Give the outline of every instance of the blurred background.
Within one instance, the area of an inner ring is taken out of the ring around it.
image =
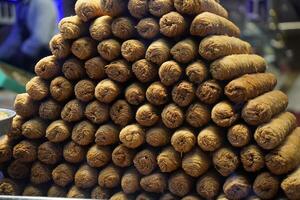
[[[32,75],[34,64],[41,58],[50,53],[48,49],[48,43],[52,36],[57,33],[57,23],[62,17],[74,14],[73,8],[76,0],[0,0],[0,107],[11,108],[16,93],[24,92],[24,85],[29,80]],[[242,38],[246,40],[252,44],[256,53],[263,55],[268,62],[268,66],[269,70],[277,75],[278,79],[278,88],[289,94],[290,101],[289,110],[300,116],[300,0],[221,0],[221,3],[229,10],[231,18],[242,29]]]

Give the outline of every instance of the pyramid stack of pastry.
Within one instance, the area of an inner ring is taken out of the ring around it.
[[[105,0],[78,0],[75,7],[76,15],[62,19],[59,25],[60,33],[49,42],[52,55],[41,59],[35,66],[36,75],[26,86],[27,93],[17,95],[15,102],[16,115],[12,124],[12,131],[0,139],[0,161],[5,178],[0,181],[0,194],[15,195],[110,199],[183,199],[187,200],[208,199],[273,199],[282,196],[292,199],[300,199],[300,170],[296,170],[300,163],[300,130],[297,126],[295,116],[286,110],[289,100],[283,92],[274,89],[277,77],[266,71],[266,63],[262,57],[254,54],[249,43],[239,39],[240,29],[228,19],[228,12],[215,0]]]

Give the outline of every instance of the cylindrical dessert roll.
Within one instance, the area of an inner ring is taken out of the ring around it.
[[[138,34],[143,38],[148,39],[152,39],[156,37],[159,33],[159,29],[160,29],[158,21],[154,18],[144,18],[139,21],[136,27]]]
[[[185,172],[187,174],[193,177],[198,177],[202,175],[206,172],[207,172],[210,166],[211,162],[209,158],[203,151],[198,148],[196,148],[191,152],[190,152],[187,154],[185,154],[182,160],[182,168]]]
[[[166,14],[161,17],[159,23],[160,27],[160,31],[164,36],[171,37],[178,37],[182,35],[186,31],[187,27],[188,26],[186,21],[182,15],[178,13],[173,11]]]
[[[271,172],[276,175],[280,175],[285,174],[295,169],[300,163],[300,152],[298,148],[300,144],[300,128],[296,128],[285,140],[280,146],[275,149],[265,156],[266,165]]]
[[[161,114],[162,121],[164,125],[168,128],[172,128],[172,129],[180,127],[183,124],[184,120],[185,117],[182,109],[178,106],[172,103],[164,107],[164,108]]]
[[[168,130],[167,129],[160,126],[156,126],[151,128],[146,131],[146,142],[150,145],[154,147],[159,147],[167,145],[170,141],[170,138],[171,136]]]
[[[138,196],[137,194],[136,200],[155,200],[155,197],[149,193],[142,192],[142,194],[141,192]]]
[[[24,179],[29,177],[31,168],[31,165],[27,163],[23,163],[18,160],[11,161],[7,168],[7,173],[10,178],[15,179]]]
[[[98,183],[100,187],[109,188],[114,188],[120,185],[121,179],[121,173],[120,169],[116,167],[113,165],[108,165],[108,166],[102,169],[99,174],[98,179]]]
[[[229,127],[231,126],[239,119],[240,115],[235,109],[234,105],[228,101],[222,101],[220,102],[214,106],[211,112],[211,117],[214,123],[215,123],[219,126],[224,127]]]
[[[226,85],[225,90],[225,95],[232,101],[236,103],[240,103],[256,97],[260,95],[270,91],[273,90],[276,85],[277,81],[276,76],[271,73],[257,73],[255,74],[248,74],[244,75],[239,78],[233,80]]]
[[[33,139],[39,139],[45,136],[46,132],[47,125],[46,122],[39,118],[33,118],[33,119],[26,121],[22,126],[22,135],[26,137],[26,138]]]
[[[36,158],[36,155],[34,153],[36,154],[36,148],[35,146],[31,144],[31,142],[25,140],[20,142],[19,145],[19,147],[17,146],[14,147],[14,150],[12,144],[9,137],[6,135],[0,137],[0,163],[3,163],[9,161],[12,157],[15,148],[18,149],[16,157],[21,158],[23,157],[20,157],[24,154],[33,154],[33,156],[35,156],[35,157],[34,161]],[[24,146],[26,147],[25,152],[22,148],[22,146]],[[28,158],[24,159],[27,160],[28,160]],[[25,143],[25,145],[22,144]]]
[[[189,81],[193,83],[198,84],[202,83],[206,78],[207,80],[208,74],[208,70],[204,62],[200,60],[198,60],[188,65],[185,71],[186,73],[187,78],[188,76]]]
[[[47,139],[53,142],[61,142],[67,139],[71,134],[71,129],[70,125],[66,122],[62,120],[56,120],[58,121],[54,121],[47,127],[46,131],[45,129]]]
[[[180,78],[183,72],[182,68],[179,65],[179,64],[174,61],[166,61],[168,62],[164,62],[159,68],[158,74],[161,82],[165,85],[168,86],[170,86],[176,83]]]
[[[140,185],[142,189],[148,192],[155,193],[163,193],[167,188],[167,180],[163,173],[154,173],[153,174],[146,176],[142,177],[140,181]]]
[[[101,16],[102,12],[101,14],[100,5],[100,1],[98,0],[88,0],[90,1],[82,0],[78,0],[75,5],[75,12],[79,18],[85,22],[96,17]]]
[[[50,84],[50,91],[52,98],[59,102],[62,102],[67,100],[72,96],[73,96],[74,91],[73,90],[73,86],[71,82],[62,76],[59,76],[52,80]]]
[[[243,54],[239,55],[230,55],[219,59],[213,62],[210,66],[210,71],[212,75],[212,77],[218,80],[229,80],[240,77],[241,76],[247,74],[261,73],[265,72],[266,68],[266,61],[261,57],[257,55],[254,55]]]
[[[73,181],[74,175],[75,175],[75,171],[73,167],[67,164],[60,164],[52,171],[52,175],[53,181],[58,185],[54,185],[54,186],[59,188],[61,192],[62,187],[64,187]],[[49,188],[48,195],[49,195],[50,190]]]
[[[134,150],[128,148],[124,145],[122,144],[120,144],[113,150],[112,155],[112,160],[115,165],[121,167],[127,167],[131,165],[132,165],[134,157]]]
[[[288,112],[284,112],[276,116],[269,122],[265,124],[260,125],[256,130],[254,136],[254,138],[258,145],[264,149],[268,150],[273,149],[283,142],[289,133],[290,133],[296,128],[297,124],[296,118],[292,113]]]
[[[11,125],[11,129],[9,133],[7,133],[7,137],[11,140],[17,140],[21,138],[22,136],[22,126],[25,121],[26,120],[19,115],[15,115],[17,116],[13,117]]]
[[[100,10],[102,14],[103,15],[107,15],[113,17],[119,16],[120,15],[124,12],[126,8],[127,2],[126,2],[122,0],[100,0]]]
[[[46,195],[47,188],[43,185],[42,187],[37,185],[32,184],[28,184],[24,189],[22,193],[22,196],[31,197],[41,197]]]
[[[174,5],[177,11],[184,14],[194,15],[205,12],[209,12],[223,17],[226,18],[228,17],[228,13],[225,8],[224,8],[215,0],[195,0],[191,1],[185,0],[175,0],[174,3]]]
[[[300,192],[299,187],[300,189],[300,183],[299,178],[300,168],[298,169],[289,175],[282,181],[281,186],[281,187],[286,195],[289,199],[296,200],[300,198]]]
[[[135,76],[140,82],[144,83],[148,82],[152,82],[155,78],[156,80],[158,69],[157,71],[157,67],[154,64],[149,61],[146,60],[146,59],[142,59],[140,60],[135,62],[132,66],[132,71]]]
[[[158,105],[157,106],[165,104],[169,100],[168,97],[168,91],[167,87],[162,84],[163,83],[158,82],[154,82],[147,88],[146,93],[146,97],[149,102],[154,105]]]
[[[4,178],[0,180],[0,195],[10,195],[14,196],[19,195],[21,191],[20,192],[21,188],[20,187],[14,180],[6,178]]]
[[[191,24],[190,29],[190,34],[194,36],[198,36],[203,37],[210,35],[225,35],[239,37],[240,35],[240,29],[232,22],[225,18],[212,13],[207,12],[203,12],[195,17]]]
[[[39,109],[39,114],[40,118],[47,120],[58,120],[56,119],[60,118],[60,114],[62,109],[62,107],[59,103],[52,99],[48,99],[40,104]]]
[[[127,81],[131,78],[132,74],[131,73],[131,67],[125,60],[121,59],[121,60],[114,61],[109,64],[105,66],[105,72],[108,77],[113,80],[119,82],[123,83]]]
[[[157,159],[157,163],[159,167],[161,172],[172,172],[178,169],[181,165],[181,158],[180,154],[172,147],[170,146],[165,148],[158,154]]]
[[[124,100],[118,100],[112,105],[111,105],[109,113],[111,119],[114,123],[115,124],[120,126],[123,127],[129,124],[131,121],[133,117],[133,111],[130,105]]]
[[[206,199],[214,199],[219,194],[221,187],[221,182],[217,174],[211,172],[204,175],[197,180],[196,190],[198,194],[202,197]]]
[[[95,144],[91,147],[90,148],[87,153],[86,157],[87,163],[88,165],[95,168],[99,168],[109,163],[111,159],[111,150],[107,147],[99,146]]]
[[[57,76],[58,76],[61,71],[61,68],[58,62],[56,57],[54,56],[48,56],[46,57],[41,59],[35,66],[35,71],[36,75],[42,78],[43,79],[48,80],[52,79]]]
[[[268,172],[262,172],[264,173],[260,173],[255,179],[253,185],[253,189],[256,195],[261,198],[264,199],[272,199],[277,196],[277,193],[279,189],[280,184],[279,179],[275,176]]]
[[[79,163],[83,161],[86,155],[86,150],[81,146],[77,144],[72,141],[68,143],[64,146],[63,152],[63,156],[66,161],[72,163]]]
[[[49,141],[57,143],[65,141],[71,134],[71,126],[69,123],[62,120],[56,120],[58,121],[54,121],[47,127],[46,132],[46,137]]]
[[[108,189],[103,188],[99,186],[96,186],[91,192],[91,198],[94,199],[109,199],[109,198],[111,195],[111,191]]]
[[[245,171],[250,172],[254,172],[258,171],[264,167],[265,165],[264,155],[260,148],[258,146],[254,145],[250,145],[243,148],[240,153],[240,159],[242,164]]]
[[[125,171],[121,179],[121,187],[125,194],[130,194],[137,192],[140,188],[140,184],[139,186],[140,180],[140,174],[134,169],[130,169],[126,171]]]
[[[121,130],[119,136],[120,141],[127,147],[130,148],[134,149],[142,145],[145,141],[145,133],[143,129],[140,125],[136,124],[130,124],[132,125],[128,125]]]
[[[145,104],[138,108],[138,110],[136,112],[135,118],[136,120],[140,125],[149,127],[155,125],[158,121],[160,117],[159,117],[157,109],[152,105],[150,104]]]
[[[121,53],[124,59],[125,58],[127,61],[132,62],[136,61],[143,58],[144,58],[146,50],[145,44],[139,41],[140,40],[130,39],[132,40],[128,40],[122,43],[121,49]]]
[[[187,81],[182,81],[173,87],[172,92],[172,96],[173,102],[174,102],[181,107],[189,106],[194,99],[195,95],[195,89],[192,83],[191,83]]]
[[[105,16],[107,15],[99,17],[92,22],[89,28],[90,35],[94,40],[101,41],[110,37],[111,37],[112,33],[111,30],[111,26],[113,18],[110,16]]]
[[[148,0],[129,0],[128,5],[128,9],[131,15],[136,18],[141,18],[145,17],[148,13]]]
[[[114,194],[110,197],[110,200],[128,200],[133,199],[133,197],[126,194],[122,191],[123,192],[118,192]]]
[[[43,99],[48,96],[49,92],[49,87],[48,83],[44,80],[37,76],[33,78],[26,84],[26,91],[29,96],[34,100],[39,101]]]
[[[97,184],[97,173],[98,173],[96,169],[89,166],[90,165],[84,164],[79,168],[75,174],[74,181],[75,185],[80,188],[91,188]]]
[[[164,194],[163,192],[159,199],[160,200],[177,200],[178,199],[177,196],[176,196],[169,192],[165,192]]]
[[[199,85],[196,91],[196,95],[201,102],[208,104],[215,104],[219,100],[223,93],[223,88],[220,84],[220,83],[213,79],[211,80],[206,81]]]
[[[90,79],[97,80],[102,80],[105,76],[105,67],[107,64],[105,60],[100,57],[95,57],[90,59],[85,62],[84,67],[86,71],[86,73]]]
[[[125,98],[128,103],[135,106],[139,105],[145,101],[145,90],[141,84],[137,83],[133,83],[126,88],[125,93]]]
[[[223,186],[223,190],[227,198],[232,199],[243,199],[249,195],[251,189],[251,185],[245,176],[241,175],[233,175],[229,177],[228,177],[225,182]]]
[[[100,102],[97,100],[95,100],[87,105],[84,112],[85,117],[95,124],[101,124],[109,120],[109,109],[108,105],[105,104]]]
[[[32,184],[28,184],[24,189],[22,195],[23,196],[34,196],[38,197],[45,196],[45,188]]]
[[[112,23],[111,27],[113,35],[118,38],[124,40],[126,40],[133,37],[135,34],[135,25],[134,21],[130,18],[126,17],[118,17],[120,18],[115,18]]]
[[[106,103],[110,103],[115,100],[120,93],[121,92],[120,89],[119,85],[113,81],[109,79],[105,79],[101,81],[100,81],[96,87],[95,90],[95,97],[101,102]]]
[[[64,39],[76,39],[86,34],[88,31],[86,24],[77,16],[75,15],[76,16],[71,16],[63,18],[59,23],[58,26],[59,31],[61,35]]]
[[[89,37],[83,37],[76,40],[72,43],[71,50],[74,55],[78,58],[82,60],[86,60],[91,58],[97,54],[97,46],[95,41]]]
[[[171,0],[149,0],[148,7],[149,5],[149,12],[153,15],[157,17],[159,17],[163,16],[163,15],[168,13],[174,9],[173,5],[173,1]]]
[[[196,42],[192,39],[191,38],[187,38],[175,44],[172,48],[170,52],[173,57],[173,59],[181,63],[188,63],[195,59],[197,55],[198,51]]]
[[[24,118],[29,118],[36,115],[37,112],[39,107],[38,103],[33,100],[27,93],[22,93],[24,94],[20,94],[16,95],[16,97],[14,103],[14,109],[18,115]]]
[[[199,54],[207,60],[215,60],[218,58],[235,54],[252,54],[252,49],[251,45],[247,42],[235,37],[232,37],[224,35],[216,35],[214,36],[209,36],[205,38],[200,42],[199,49]],[[230,60],[230,58],[235,62],[241,62],[241,64],[246,64],[245,67],[249,67],[250,65],[254,66],[258,65],[258,69],[251,69],[254,70],[261,70],[263,66],[258,64],[264,64],[265,61],[260,57],[255,55],[256,56],[249,55],[244,55],[239,58],[243,58],[242,60],[234,59],[240,56],[234,57],[236,56],[229,57],[225,59],[224,58],[217,61],[214,63],[221,63],[227,60],[226,59]],[[214,68],[217,70],[213,71],[223,77],[221,72],[217,73],[218,68]],[[236,63],[236,67],[243,68],[237,64]],[[219,67],[225,67],[225,66],[219,65]],[[231,63],[233,67],[235,63]],[[223,71],[224,73],[228,71]],[[228,64],[226,67],[229,67]]]
[[[198,128],[208,124],[211,119],[211,114],[209,108],[203,104],[199,103],[195,103],[191,105],[190,105],[187,111],[186,112],[186,121],[193,127]]]
[[[48,141],[46,142],[45,142],[38,147],[38,151],[37,156],[38,156],[38,160],[45,164],[52,165],[57,164],[62,158],[62,151],[63,151],[62,147],[58,144],[56,144]]]
[[[74,122],[79,121],[83,118],[84,112],[85,107],[83,103],[76,99],[70,101],[66,104],[65,105],[63,109],[62,108],[61,117],[62,119],[67,122]]]
[[[151,43],[146,52],[145,58],[149,61],[154,63],[160,65],[168,60],[170,56],[170,46],[166,40],[162,39],[159,39]]]
[[[97,47],[98,52],[102,58],[103,58],[108,61],[111,61],[117,58],[121,55],[121,46],[120,42],[114,39],[107,39],[100,42]]]
[[[66,192],[65,188],[55,185],[53,185],[48,189],[47,196],[50,197],[66,197],[67,195],[67,190]]]
[[[252,137],[252,134],[248,126],[244,124],[237,124],[229,128],[227,134],[227,138],[231,145],[235,147],[242,147],[248,144],[250,141]]]
[[[82,61],[76,58],[70,58],[65,61],[62,68],[62,71],[65,77],[69,80],[79,80],[84,78],[85,76],[85,74],[84,65]]]
[[[84,102],[88,102],[92,100],[93,100],[95,91],[95,87],[96,87],[93,81],[87,80],[81,80],[75,85],[74,89],[75,95],[77,99]]]
[[[213,163],[215,167],[216,170],[223,176],[228,176],[231,174],[238,168],[239,164],[239,157],[233,149],[225,147],[222,148],[213,153]]]
[[[39,187],[35,185],[29,185],[27,186],[26,186],[22,194],[24,196],[40,196],[40,197],[45,195],[45,194],[49,197],[66,197],[67,195],[66,191],[62,187],[55,185],[53,185],[48,189],[47,194]]]
[[[157,156],[155,152],[153,150],[149,149],[144,149],[136,154],[133,160],[134,166],[137,169],[140,174],[144,175],[148,175],[155,169],[157,165],[156,156]]]
[[[117,127],[113,124],[112,123],[108,123],[108,124],[101,125],[98,129],[95,134],[95,143],[100,146],[105,146],[112,145],[118,142],[119,140],[119,131]]]
[[[67,198],[81,198],[79,199],[85,198],[89,198],[89,194],[88,191],[85,190],[77,187],[75,185],[71,187],[70,188],[67,194]]]
[[[62,59],[68,57],[70,55],[71,51],[70,49],[71,47],[70,41],[67,40],[63,38],[61,34],[57,34],[53,36],[49,43],[49,48],[52,54],[59,59]]]
[[[94,140],[94,136],[96,131],[96,127],[90,122],[86,120],[83,121],[77,124],[73,127],[71,139],[76,143],[83,146],[91,144]]]
[[[34,163],[33,164],[31,168],[30,179],[31,183],[35,184],[39,184],[46,183],[52,180],[51,171],[52,173],[52,171],[49,165],[44,164],[38,161]]]
[[[204,151],[210,151],[212,152],[220,148],[223,142],[223,134],[220,128],[212,125],[205,128],[200,131],[197,137],[198,144],[200,148]]]
[[[192,182],[191,177],[190,177],[183,172],[181,171],[178,172],[171,175],[168,181],[168,188],[170,192],[180,197],[182,197],[188,194],[192,189]]]
[[[267,122],[271,120],[271,118],[277,114],[278,114],[285,110],[288,104],[288,99],[287,95],[282,92],[278,90],[274,90],[274,91],[269,92],[255,98],[249,101],[248,102],[244,107],[242,111],[242,117],[248,124],[253,125],[259,125]]]
[[[186,128],[182,128],[174,132],[171,138],[171,143],[175,150],[181,153],[186,153],[192,150],[196,143],[196,137],[194,133],[190,130]]]
[[[66,187],[69,183],[73,182],[75,173],[75,167],[70,164],[66,163],[62,163],[55,167],[52,172],[52,178],[55,184],[62,187]]]

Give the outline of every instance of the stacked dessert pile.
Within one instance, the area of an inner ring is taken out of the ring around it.
[[[78,0],[75,9],[77,15],[62,19],[59,25],[60,34],[54,36],[50,43],[51,55],[40,60],[35,67],[36,76],[26,85],[27,93],[18,95],[15,101],[15,109],[18,115],[13,120],[12,131],[0,140],[0,162],[7,177],[0,182],[0,194],[35,196],[49,196],[110,199],[241,199],[274,199],[280,195],[293,199],[300,199],[300,170],[296,170],[300,163],[300,128],[296,128],[296,120],[293,114],[285,111],[288,104],[288,97],[280,91],[273,90],[276,85],[276,76],[266,72],[266,64],[263,58],[253,53],[250,44],[238,38],[240,34],[239,28],[229,20],[227,11],[215,0],[123,0]]]

